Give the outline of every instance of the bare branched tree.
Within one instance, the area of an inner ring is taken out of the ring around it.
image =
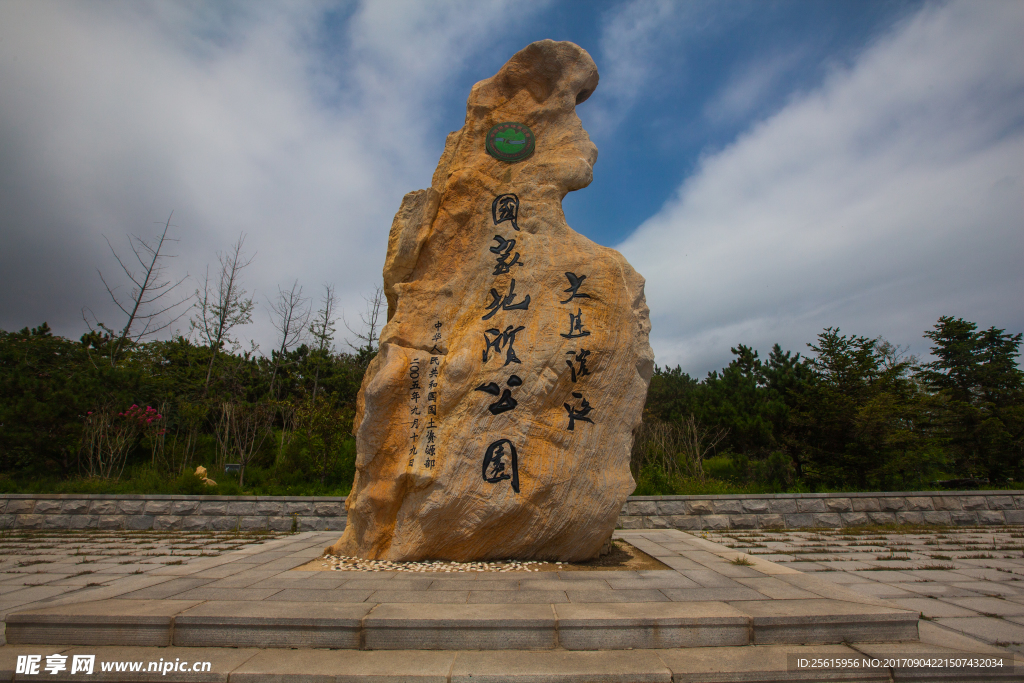
[[[635,430],[631,461],[631,469],[635,478],[647,466],[653,466],[670,475],[691,478],[703,482],[706,476],[702,463],[727,435],[729,430],[717,427],[705,427],[691,415],[681,423],[671,423],[655,421],[644,422]]]
[[[314,400],[317,394],[320,374],[324,363],[327,357],[334,352],[334,337],[336,333],[335,316],[336,301],[334,287],[328,284],[324,284],[324,295],[321,301],[321,306],[310,325],[310,332],[314,342],[314,352],[316,357],[313,396]]]
[[[95,324],[111,338],[110,361],[113,366],[125,348],[170,327],[187,312],[187,308],[177,315],[173,313],[175,309],[187,302],[191,297],[172,297],[174,290],[188,278],[187,274],[176,282],[165,278],[163,260],[175,257],[166,253],[165,248],[178,240],[168,237],[172,211],[157,238],[148,240],[135,235],[129,235],[129,244],[138,264],[137,266],[122,259],[108,239],[104,237],[114,257],[132,285],[128,297],[118,293],[120,287],[111,285],[100,270],[99,276],[114,303],[127,318],[120,331],[111,329],[99,321]],[[83,311],[83,316],[91,331],[93,326]]]
[[[271,322],[278,331],[280,341],[278,348],[273,356],[273,369],[270,386],[270,393],[273,398],[277,374],[287,352],[304,339],[310,315],[309,299],[302,296],[302,288],[296,279],[289,291],[280,290],[276,299],[271,302]]]
[[[364,331],[360,332],[352,329],[342,315],[345,326],[363,345],[357,346],[347,341],[348,346],[354,350],[361,356],[367,356],[377,352],[379,329],[381,322],[382,308],[385,302],[383,286],[378,286],[372,297],[364,297],[366,304],[366,311],[359,316],[364,326]]]
[[[250,264],[255,256],[247,257],[243,251],[245,236],[243,233],[228,253],[217,253],[221,269],[216,283],[211,283],[208,268],[200,289],[196,291],[195,313],[191,321],[191,328],[211,350],[211,354],[204,386],[204,394],[208,391],[214,363],[218,353],[225,345],[238,346],[238,341],[231,336],[232,329],[251,322],[254,301],[240,285],[240,272]]]
[[[239,487],[243,486],[246,467],[250,464],[259,452],[267,438],[271,436],[271,429],[274,418],[274,412],[267,406],[263,404],[235,404],[229,414],[233,435],[234,445],[240,467],[239,474]]]

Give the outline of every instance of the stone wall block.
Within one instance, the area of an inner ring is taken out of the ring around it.
[[[126,525],[126,529],[131,530],[150,530],[154,528],[155,517],[151,515],[143,515],[132,515],[127,517]]]
[[[764,499],[747,499],[742,501],[743,509],[745,513],[760,514],[765,514],[769,513],[769,501]]]
[[[700,517],[682,514],[665,516],[665,518],[673,528],[686,531],[689,530],[701,530],[701,524]]]
[[[724,515],[703,515],[701,518],[702,528],[713,530],[727,530],[729,527],[729,517]]]
[[[322,531],[326,529],[326,524],[327,520],[323,518],[314,516],[298,516],[298,531]]]
[[[685,502],[688,514],[705,515],[713,514],[713,508],[711,500],[690,500]]]
[[[744,513],[741,500],[715,500],[717,501],[712,501],[715,514],[731,514],[736,515]]]
[[[1024,510],[1008,510],[1003,513],[1006,524],[1015,525],[1024,525]]]
[[[737,514],[733,515],[729,515],[729,524],[731,529],[752,529],[757,528],[757,516],[749,514]]]
[[[986,509],[988,504],[986,498],[982,496],[964,496],[960,498],[962,507],[962,509],[970,511]]]
[[[1013,498],[1016,509],[1024,509],[1024,496],[1013,496]]]
[[[843,520],[844,526],[850,527],[857,526],[867,526],[870,522],[867,513],[861,512],[845,512],[840,514],[841,519]]]
[[[45,519],[45,515],[27,514],[18,514],[15,525],[17,528],[28,529],[40,529],[44,527]]]
[[[824,501],[826,508],[831,512],[841,513],[853,511],[851,499],[847,498],[825,498]]]
[[[120,500],[117,507],[119,513],[127,515],[139,515],[143,514],[146,503],[144,500]]]
[[[340,503],[313,503],[313,512],[316,516],[323,517],[334,517],[343,516],[345,513],[344,506]]]
[[[914,511],[929,511],[934,509],[931,497],[927,496],[907,496],[906,498],[907,510]]]
[[[813,515],[814,519],[814,526],[818,527],[833,528],[839,528],[843,526],[841,517],[839,513],[820,513]]]
[[[45,516],[43,528],[48,529],[66,529],[70,528],[71,516],[56,514],[49,514]]]
[[[290,531],[292,527],[292,517],[272,516],[268,518],[268,524],[269,530],[278,531]],[[624,527],[622,528],[641,528],[639,527]],[[633,518],[639,522],[641,518]],[[622,519],[620,516],[620,523]]]
[[[668,520],[663,517],[655,515],[652,515],[647,518],[651,525],[646,528],[661,529],[667,529],[672,528]]]
[[[891,525],[896,523],[895,513],[891,512],[867,512],[871,524],[882,525]]]
[[[313,504],[311,503],[297,502],[286,502],[284,508],[284,514],[289,515],[295,514],[302,516],[312,516],[314,511]]]
[[[228,514],[228,503],[225,501],[202,501],[199,506],[196,514],[203,516],[222,516]]]
[[[175,530],[180,529],[182,521],[181,517],[170,515],[159,515],[154,517],[153,528],[155,530]]]
[[[621,529],[643,529],[643,518],[639,516],[624,515],[618,518],[618,524]],[[271,518],[276,520],[286,518]],[[289,523],[288,528],[290,529],[291,524],[289,519]]]
[[[117,513],[117,501],[113,500],[92,500],[89,509],[89,513],[95,515],[112,515]]]
[[[977,519],[977,515],[975,512],[965,511],[950,511],[951,521],[954,525],[965,526],[975,525],[978,523]]]
[[[657,510],[657,514],[664,516],[673,515],[686,515],[686,508],[685,501],[677,500],[670,500],[668,501],[658,501],[656,505]]]
[[[908,524],[919,525],[924,524],[925,520],[924,516],[924,512],[918,511],[900,511],[895,513],[897,522],[899,524]]]
[[[10,499],[4,498],[0,498],[0,514],[3,514],[5,512],[7,504]]]
[[[196,500],[177,500],[179,501],[174,501],[171,507],[171,514],[178,516],[192,515],[195,514],[199,507],[200,501]]]
[[[36,499],[7,499],[7,505],[4,511],[7,514],[28,514],[32,512],[36,502]]]
[[[256,516],[256,504],[253,502],[231,502],[228,506],[228,514],[238,516]]]
[[[171,510],[171,501],[166,500],[158,501],[151,500],[146,502],[145,513],[149,515],[169,515]]]
[[[98,528],[102,530],[120,530],[125,528],[126,520],[125,515],[100,515],[98,519]]]
[[[238,521],[238,528],[243,531],[264,530],[268,528],[268,517],[258,516],[241,516]]]
[[[9,529],[13,528],[16,522],[17,516],[13,514],[4,514],[0,516],[0,529]]]
[[[59,514],[61,511],[61,500],[43,499],[37,501],[33,512],[37,514]]]
[[[902,497],[896,497],[887,496],[878,498],[879,510],[885,512],[894,512],[907,509],[907,500]]]
[[[99,517],[92,515],[67,515],[71,522],[68,526],[68,528],[99,528]]]
[[[816,526],[815,521],[815,516],[811,513],[793,513],[784,515],[787,528],[810,528]]]
[[[924,521],[927,524],[947,526],[951,525],[951,521],[950,512],[946,511],[923,511]]]
[[[761,515],[757,515],[757,523],[759,528],[766,529],[784,529],[786,526],[785,518],[783,515],[775,514],[765,514]]]
[[[1011,510],[1015,508],[1013,499],[1009,496],[990,496],[988,499],[988,510]]]
[[[89,507],[89,501],[80,499],[72,499],[62,501],[61,512],[67,515],[72,515],[87,514]]]
[[[877,498],[861,497],[856,497],[851,499],[853,512],[876,512],[880,511],[879,503]]]
[[[200,531],[209,530],[210,528],[212,517],[209,517],[197,515],[190,515],[182,517],[182,522],[181,529],[187,531]]]
[[[770,508],[772,513],[779,514],[789,514],[797,512],[797,505],[795,499],[774,499],[770,501]]]
[[[797,499],[797,511],[801,513],[811,512],[824,513],[826,509],[824,500],[817,498],[813,499]]]
[[[976,512],[979,524],[990,525],[1001,525],[1005,524],[1004,512],[1001,510],[979,510]]]
[[[959,497],[955,496],[932,496],[933,509],[938,510],[945,510],[949,511],[956,510],[963,510]]]
[[[629,501],[627,505],[630,515],[652,515],[657,514],[656,503],[655,501]]]
[[[215,531],[233,531],[238,526],[238,518],[232,516],[222,515],[209,517],[209,524],[208,529]]]
[[[279,516],[284,514],[285,503],[277,501],[256,501],[253,514],[257,516]]]

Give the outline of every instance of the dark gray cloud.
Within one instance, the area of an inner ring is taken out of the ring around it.
[[[327,281],[335,284],[343,307],[352,321],[379,280],[391,219],[404,193],[427,185],[444,142],[430,109],[478,52],[495,44],[486,27],[501,17],[509,2],[367,3],[358,5],[315,3],[63,3],[7,2],[0,4],[0,227],[4,244],[0,254],[0,328],[13,329],[48,321],[58,332],[75,338],[84,330],[80,310],[86,306],[111,327],[120,322],[95,271],[114,276],[118,266],[107,250],[104,234],[125,254],[127,233],[150,235],[173,209],[178,258],[170,263],[169,275],[200,274],[244,232],[255,259],[244,275],[244,285],[262,304],[297,277],[310,293]],[[267,349],[274,333],[263,310],[245,332]],[[346,15],[332,26],[331,13]]]

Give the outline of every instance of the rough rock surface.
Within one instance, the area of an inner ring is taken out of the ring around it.
[[[393,560],[441,559],[463,561],[513,558],[576,561],[596,556],[612,532],[621,506],[635,486],[628,468],[633,429],[638,425],[653,367],[643,280],[619,253],[575,233],[566,223],[560,202],[567,193],[589,185],[597,152],[574,110],[598,85],[597,67],[586,51],[571,43],[544,40],[521,49],[494,77],[475,84],[469,97],[465,127],[449,135],[430,188],[406,195],[392,225],[384,270],[388,322],[381,332],[380,351],[365,374],[356,413],[357,473],[347,505],[347,527],[331,554]],[[499,161],[486,153],[485,138],[495,124],[512,121],[528,125],[537,139],[533,156],[515,163]]]

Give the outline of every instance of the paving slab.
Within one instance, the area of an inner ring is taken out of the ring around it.
[[[1012,650],[1016,652],[1024,652],[1024,626],[1012,622],[1007,620],[990,617],[978,616],[980,617],[962,617],[940,618],[934,620],[937,624]]]
[[[398,650],[413,649],[444,650],[468,649],[491,650],[551,649],[557,646],[556,619],[551,605],[512,604],[502,605],[499,619],[494,605],[446,604],[378,604],[363,620],[363,644],[366,649]]]
[[[905,609],[916,611],[928,618],[945,617],[975,616],[976,613],[971,610],[960,607],[943,600],[920,597],[913,598],[903,598],[892,600],[893,603]]]
[[[461,652],[456,656],[449,680],[453,683],[672,683],[672,672],[655,651],[621,651],[573,652],[560,651],[523,653],[517,652]]]
[[[197,646],[283,648],[301,647],[307,648],[359,649],[361,622],[374,606],[366,603],[338,603],[227,601],[209,601],[181,612],[174,620],[173,644],[177,646]]]
[[[365,603],[374,592],[370,590],[351,590],[344,587],[332,590],[316,589],[283,589],[270,596],[266,601],[307,602],[321,600],[336,603]]]
[[[744,648],[697,648],[669,651],[657,651],[661,658],[672,671],[674,683],[696,683],[773,682],[803,681],[817,683],[826,679],[821,671],[807,670],[792,670],[789,657],[794,656],[810,660],[827,658],[860,659],[858,651],[844,645],[757,645]],[[827,681],[887,682],[891,680],[887,669],[856,668],[845,672],[829,672]]]
[[[813,599],[809,600],[788,600],[750,601],[729,603],[753,618],[753,643],[760,644],[796,643],[819,644],[858,641],[881,641],[890,642],[918,639],[918,614],[892,608],[870,606],[836,600]]]
[[[67,645],[136,645],[163,646],[171,644],[171,628],[173,616],[199,603],[195,601],[165,600],[131,601],[113,599],[96,602],[39,609],[8,616],[5,635],[7,642],[14,644],[42,644],[55,643]]]
[[[690,603],[655,603],[575,604],[555,605],[554,610],[558,618],[558,641],[560,646],[570,650],[637,649],[748,645],[750,620],[747,614],[722,602],[707,601]]]

